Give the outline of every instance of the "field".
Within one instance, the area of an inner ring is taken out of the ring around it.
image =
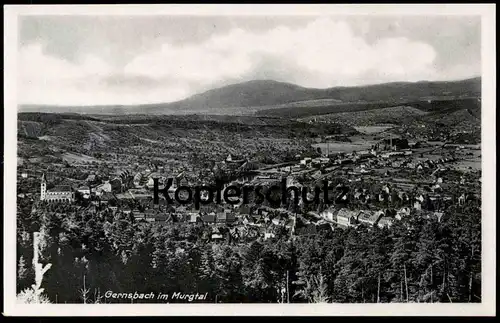
[[[332,113],[321,115],[307,117],[299,120],[305,121],[328,122],[326,123],[337,122],[359,126],[371,126],[383,124],[400,124],[412,118],[427,114],[426,112],[409,106],[398,106],[394,107],[388,107],[376,109],[368,109],[363,111],[345,112],[340,111],[336,113]]]
[[[372,145],[377,142],[374,140],[368,140],[361,138],[356,138],[352,137],[351,139],[356,139],[351,142],[338,142],[334,141],[330,142],[325,142],[314,144],[313,145],[314,148],[320,148],[323,154],[327,152],[327,150],[330,154],[341,153],[349,153],[355,151],[360,151],[370,149]]]
[[[477,145],[463,145],[464,149],[460,149],[460,156],[462,159],[455,164],[455,167],[460,170],[466,171],[477,170],[481,170],[482,163],[481,162],[481,151]]]
[[[65,162],[66,161],[71,164],[72,163],[88,163],[92,162],[97,161],[96,159],[90,156],[85,155],[81,154],[68,153],[64,153],[62,156],[62,158]]]
[[[481,170],[481,160],[462,160],[464,161],[460,161],[455,164],[455,168],[458,170],[466,171],[475,170],[473,171]]]
[[[355,126],[354,128],[359,132],[365,134],[369,134],[380,133],[392,128],[394,126]]]
[[[358,134],[355,129],[346,125],[323,124],[316,125],[277,118],[263,118],[247,116],[230,116],[204,115],[182,116],[149,116],[145,115],[129,116],[83,116],[79,119],[70,114],[19,114],[18,126],[19,150],[20,157],[47,156],[54,154],[54,162],[61,162],[61,158],[69,164],[91,163],[95,161],[110,160],[129,165],[137,164],[143,166],[150,160],[176,160],[168,165],[176,169],[183,167],[214,169],[208,164],[225,159],[230,154],[239,159],[246,159],[267,164],[272,164],[294,160],[296,155],[306,153],[316,156],[318,152],[310,145],[315,138],[344,134]],[[27,137],[23,125],[31,126],[36,123],[40,129],[32,132]],[[36,159],[32,162],[40,163],[46,160]]]

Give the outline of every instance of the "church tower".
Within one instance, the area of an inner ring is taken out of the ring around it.
[[[45,174],[42,174],[41,181],[41,187],[40,200],[45,200],[46,196],[46,192],[47,184],[45,176]]]

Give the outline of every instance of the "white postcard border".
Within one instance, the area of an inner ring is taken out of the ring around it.
[[[185,316],[208,315],[277,315],[281,316],[326,315],[338,316],[347,315],[365,316],[394,315],[417,316],[496,316],[496,257],[495,253],[496,231],[496,129],[495,124],[496,102],[496,81],[495,4],[383,5],[379,4],[347,5],[308,4],[280,5],[206,4],[198,5],[44,5],[4,6],[4,194],[4,316],[163,316],[176,315]],[[269,305],[259,304],[111,304],[75,304],[22,305],[16,303],[16,172],[12,171],[17,167],[17,81],[16,77],[17,63],[17,18],[19,14],[42,15],[224,15],[446,15],[480,15],[482,19],[482,202],[483,219],[482,224],[482,303],[478,304],[284,304]]]

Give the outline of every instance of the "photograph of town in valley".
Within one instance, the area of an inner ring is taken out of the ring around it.
[[[117,15],[26,15],[18,17],[17,47],[17,187],[16,302],[26,304],[213,303],[482,303],[482,278],[481,59],[481,16],[461,16],[246,15]]]

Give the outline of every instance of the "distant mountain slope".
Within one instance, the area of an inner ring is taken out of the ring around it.
[[[141,112],[140,105],[120,106],[111,105],[95,106],[72,106],[68,105],[64,106],[48,105],[42,105],[29,104],[25,105],[21,105],[17,108],[19,113],[30,113],[34,112],[45,113],[65,113],[88,114],[99,114],[118,115],[135,114]]]
[[[262,107],[267,106],[292,104],[296,107],[300,106],[298,102],[314,100],[335,100],[339,103],[354,102],[395,102],[426,99],[441,96],[479,96],[481,92],[481,78],[475,78],[467,80],[451,82],[392,83],[354,87],[338,87],[326,89],[316,89],[306,88],[291,84],[273,81],[252,81],[228,86],[208,91],[178,102],[151,108],[147,111],[158,113],[162,108],[195,110],[215,110],[222,108]],[[312,102],[304,102],[304,106],[308,106]]]
[[[53,112],[57,111],[66,112],[76,112],[120,114],[135,113],[162,114],[195,113],[233,114],[250,113],[265,109],[277,109],[286,108],[291,105],[295,108],[306,107],[312,105],[320,107],[325,104],[366,103],[375,102],[397,103],[408,101],[425,100],[440,97],[479,97],[481,93],[481,77],[466,80],[446,82],[387,83],[375,85],[352,87],[339,87],[324,89],[317,89],[307,88],[288,83],[266,80],[258,80],[226,86],[201,93],[180,101],[171,103],[128,106],[69,107],[22,106],[20,110],[25,111]],[[313,101],[325,100],[319,104]]]
[[[475,111],[481,109],[481,102],[476,98],[457,98],[449,98],[434,100],[429,99],[419,100],[403,100],[399,102],[382,101],[378,102],[358,103],[343,103],[320,106],[312,106],[290,107],[263,109],[256,112],[256,115],[263,116],[289,118],[304,118],[310,116],[345,113],[354,113],[360,111],[367,111],[372,110],[377,112],[385,109],[397,106],[410,106],[425,112],[440,113],[451,113],[462,109],[469,108]]]
[[[399,106],[395,107],[375,109],[370,109],[362,111],[343,112],[330,114],[311,116],[299,119],[299,120],[307,122],[333,122],[350,125],[364,126],[382,124],[400,124],[408,120],[412,120],[416,117],[426,115],[427,112],[408,106]]]

